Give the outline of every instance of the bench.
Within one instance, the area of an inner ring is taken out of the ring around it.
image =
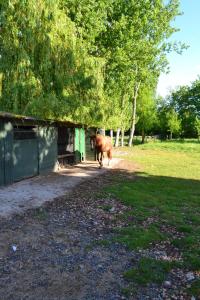
[[[66,163],[73,164],[75,161],[75,153],[68,153],[64,154],[58,155],[58,160],[59,164],[63,165],[68,164]]]

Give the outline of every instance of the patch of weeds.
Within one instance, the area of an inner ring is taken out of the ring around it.
[[[180,232],[186,233],[190,233],[194,231],[192,230],[194,230],[192,226],[188,225],[179,225],[181,226],[177,226],[177,230]]]
[[[109,195],[108,192],[104,191],[100,190],[102,191],[97,191],[97,192],[93,194],[93,198],[96,200],[104,198],[108,196]]]
[[[192,283],[190,288],[187,289],[188,294],[192,296],[199,297],[200,297],[200,279],[198,279],[196,280]]]
[[[180,239],[176,239],[172,241],[172,244],[176,247],[180,249],[187,249],[191,248],[194,243],[195,245],[195,238],[192,236],[187,236],[189,237],[185,237]]]
[[[151,244],[149,243],[157,242],[165,239],[165,235],[160,233],[160,232],[157,228],[153,226],[149,226],[149,228],[145,229],[141,227],[127,227],[117,230],[118,236],[114,240],[125,244],[129,249],[146,248]]]
[[[186,268],[193,270],[193,271],[198,270],[200,269],[200,251],[194,251],[194,249],[191,253],[191,251],[185,252],[183,252],[183,266]]]
[[[178,248],[182,251],[183,261],[183,266],[186,268],[193,270],[199,270],[200,268],[200,246],[199,235],[194,234],[194,235],[189,234],[191,235],[184,237],[186,238],[178,239],[174,239],[176,240],[172,241],[172,244]]]
[[[135,214],[136,221],[140,223],[144,221],[149,217],[151,217],[156,214],[153,214],[153,211],[148,208],[144,208],[142,207],[138,209],[136,209],[134,210]]]
[[[199,226],[200,224],[200,214],[195,214],[194,210],[192,215],[191,213],[187,218],[189,219],[187,220],[193,224],[191,225],[195,225]]]
[[[133,294],[134,296],[137,295],[137,288],[134,286],[129,285],[131,286],[124,288],[121,289],[121,293],[126,297],[128,298],[132,296]]]
[[[149,283],[155,283],[160,284],[165,280],[167,273],[171,270],[172,266],[170,262],[166,261],[159,260],[155,260],[150,258],[141,258],[139,262],[137,267],[131,269],[127,271],[124,275],[126,279],[134,282],[140,285],[146,285]]]
[[[102,240],[98,240],[94,242],[96,243],[94,244],[104,246],[109,246],[111,243],[111,241],[103,239]]]
[[[34,212],[33,217],[40,221],[43,221],[47,219],[48,218],[48,214],[47,211],[46,211],[42,208],[38,208],[40,209],[36,209]]]
[[[111,205],[102,205],[104,206],[100,206],[98,207],[104,210],[104,211],[109,212],[112,207]]]

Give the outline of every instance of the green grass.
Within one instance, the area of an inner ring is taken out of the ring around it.
[[[148,227],[150,228],[145,229],[141,227],[137,226],[138,227],[126,227],[118,231],[118,235],[115,240],[124,243],[128,246],[129,249],[134,249],[147,248],[149,245],[151,243],[160,241],[164,239],[164,235],[160,233],[158,229],[153,226]]]
[[[194,295],[198,297],[199,297],[200,295],[200,279],[199,279],[195,281],[194,281],[191,286],[192,287],[188,288],[188,293],[191,297],[193,295],[194,297]],[[200,298],[196,298],[198,299]]]
[[[200,153],[200,143],[196,140],[163,141],[161,142],[157,140],[156,141],[143,144],[139,144],[132,147],[131,149],[127,147],[123,147],[123,152],[127,152],[127,155],[120,156],[128,159],[140,164],[143,170],[152,175],[176,177],[184,178],[199,179],[200,177],[200,169],[199,165]]]
[[[168,272],[170,271],[171,267],[171,263],[167,261],[156,260],[148,258],[141,258],[139,262],[137,267],[131,269],[127,271],[124,275],[126,279],[133,281],[141,285],[147,285],[147,284],[152,282],[157,283],[162,283],[165,279]]]
[[[126,179],[126,171],[124,171],[124,181],[107,189],[125,204],[132,207],[132,211],[125,215],[124,218],[130,219],[130,226],[119,231],[117,235],[117,240],[126,244],[130,249],[146,248],[151,245],[164,239],[169,239],[173,245],[179,248],[183,256],[183,262],[182,267],[193,270],[200,270],[200,168],[200,143],[194,140],[186,140],[184,141],[171,141],[161,142],[157,141],[141,145],[137,145],[131,148],[126,147],[119,153],[126,153],[122,157],[135,163],[139,168],[137,172],[137,180],[132,180]],[[165,225],[170,226],[181,233],[185,236],[179,239],[173,236],[173,232],[162,231]],[[143,228],[144,221],[149,218],[155,219],[152,224],[148,227]],[[133,281],[135,281],[139,271],[134,271]],[[154,278],[151,279],[154,283]]]

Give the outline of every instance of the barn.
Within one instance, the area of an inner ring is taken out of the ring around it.
[[[0,112],[0,186],[10,184],[27,178],[57,170],[59,166],[75,163],[78,163],[86,159],[94,159],[94,155],[91,151],[89,145],[89,132],[84,125],[64,121],[42,120],[31,117],[20,116],[4,112]]]

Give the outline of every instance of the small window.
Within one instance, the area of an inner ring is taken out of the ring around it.
[[[17,140],[35,139],[36,139],[37,135],[36,132],[36,127],[34,126],[15,126],[14,129],[14,139]]]

